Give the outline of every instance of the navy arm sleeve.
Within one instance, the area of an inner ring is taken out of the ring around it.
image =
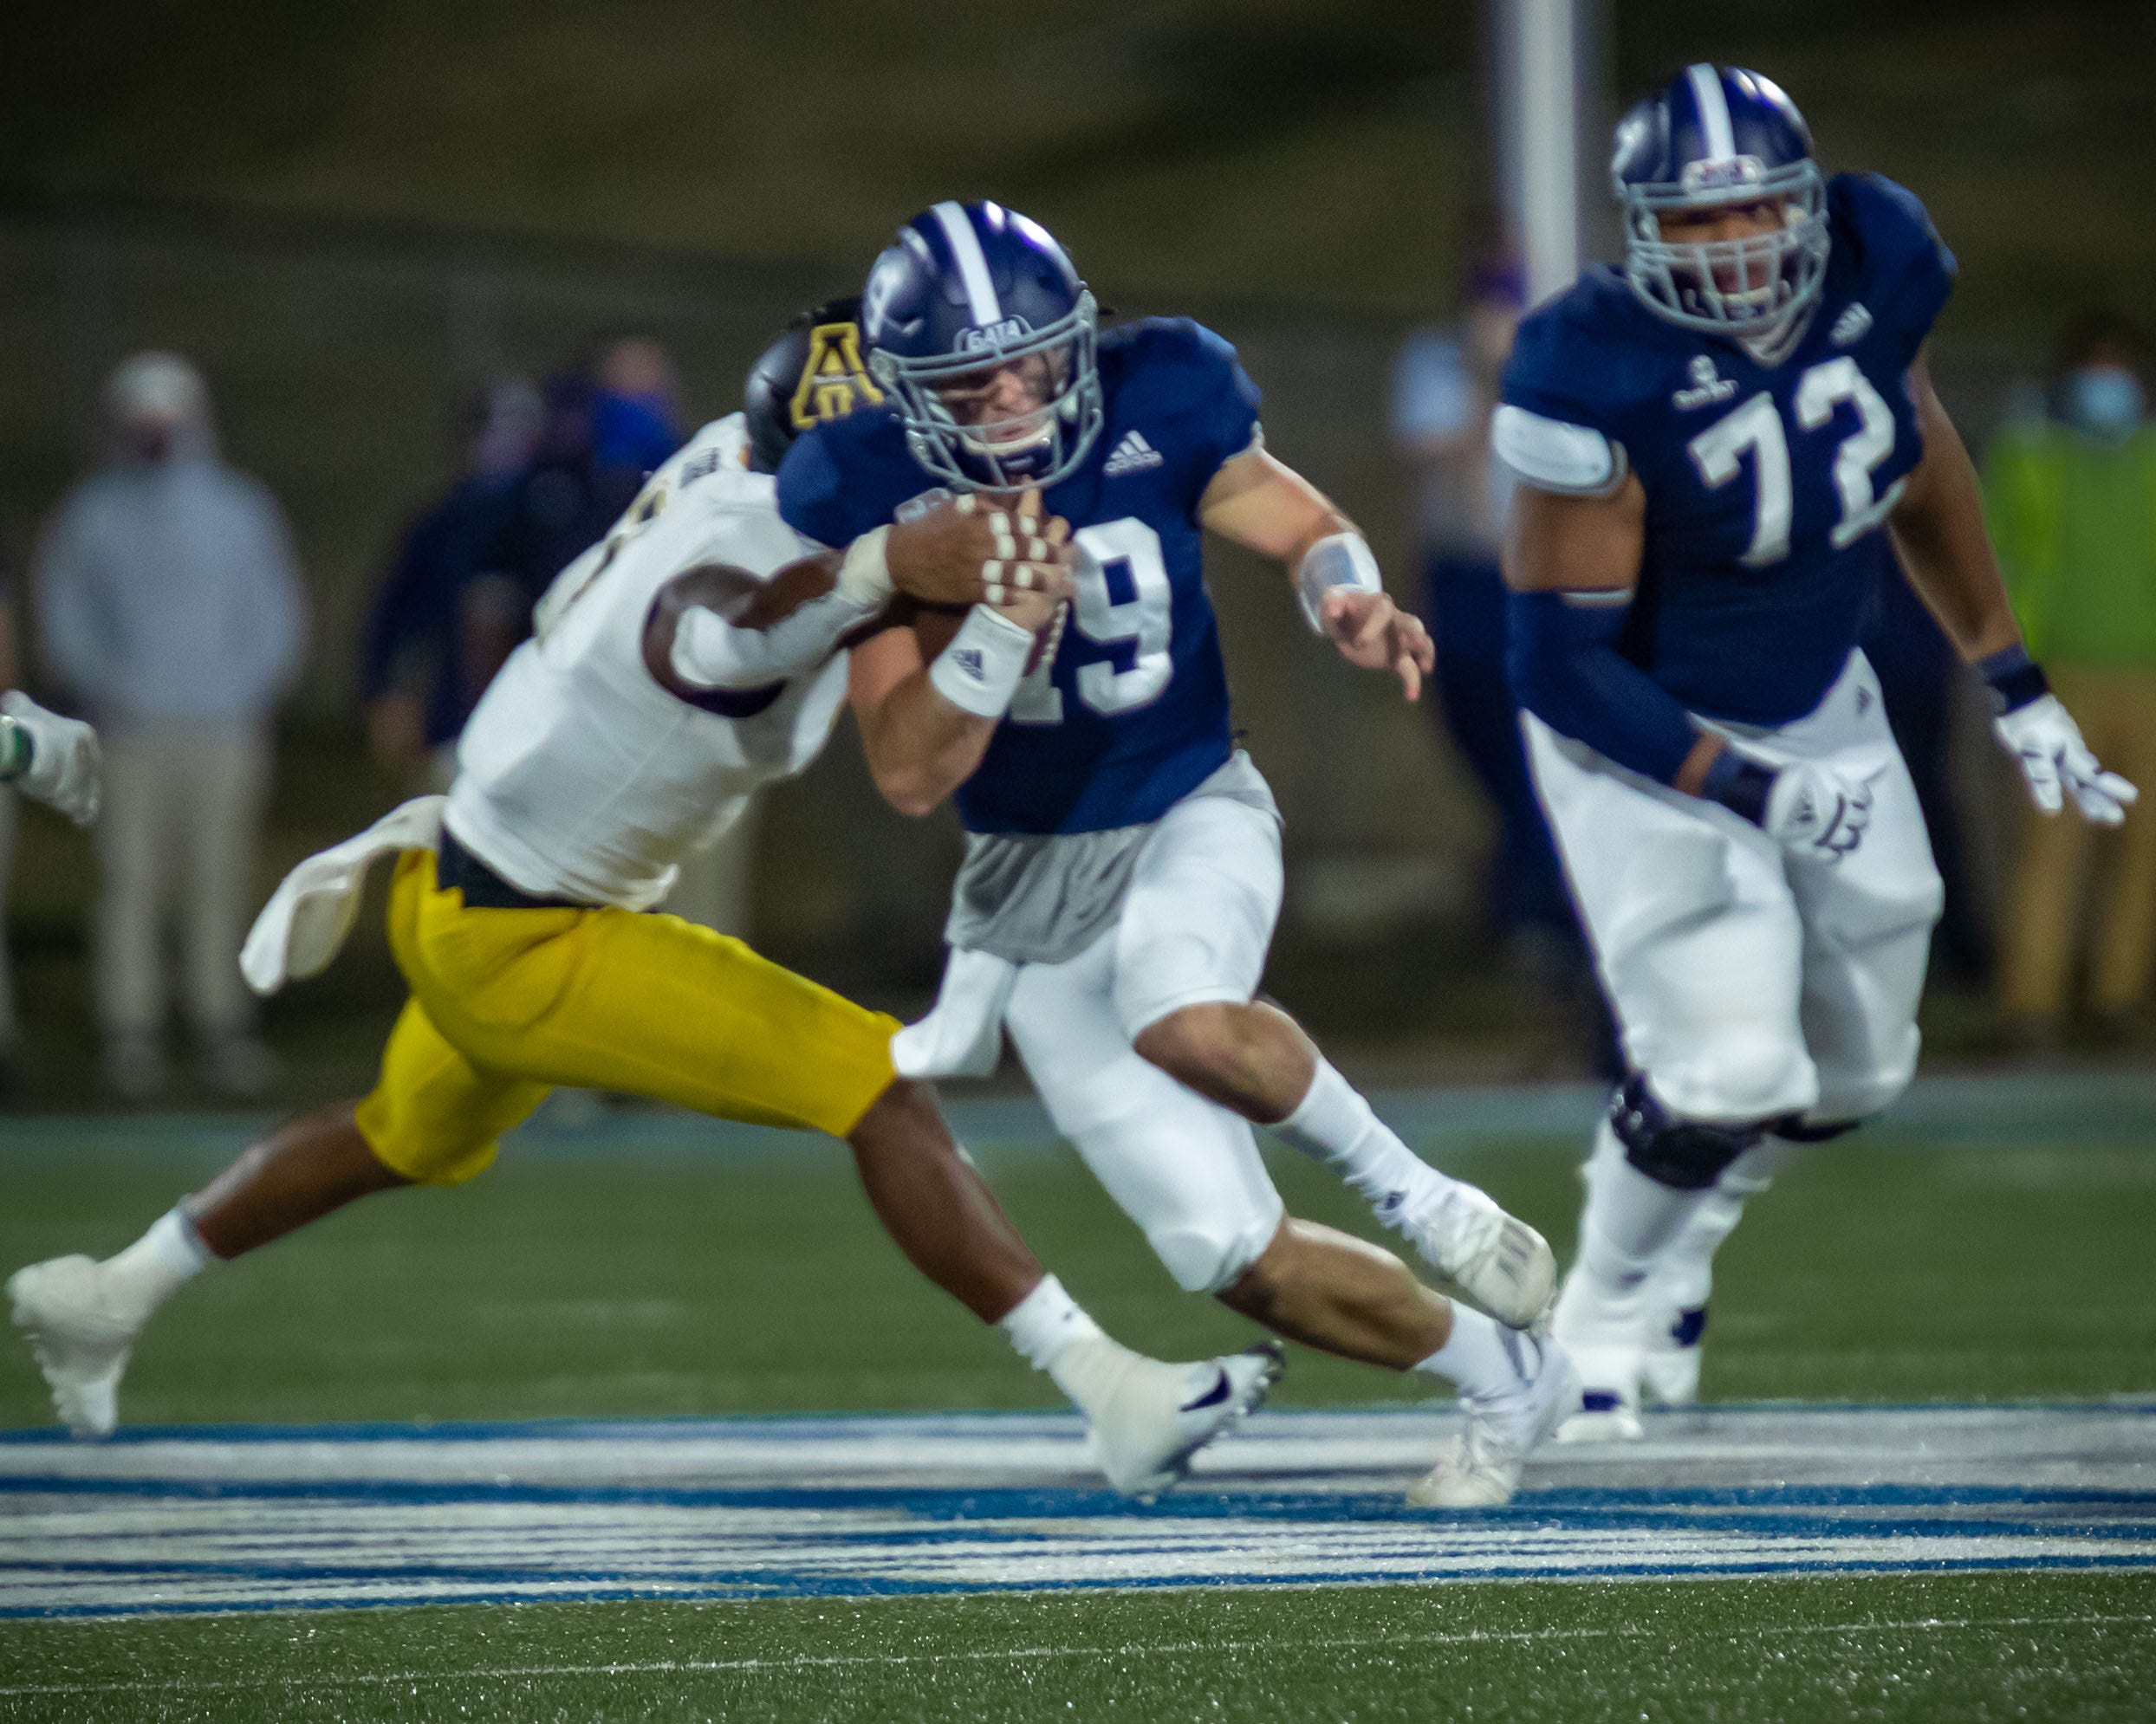
[[[1597,603],[1560,592],[1539,591],[1509,594],[1507,667],[1516,700],[1559,733],[1586,744],[1619,765],[1663,783],[1672,783],[1701,734],[1683,705],[1620,652],[1617,645],[1631,606],[1627,603]]]
[[[1507,669],[1515,699],[1558,733],[1591,747],[1615,763],[1659,782],[1672,783],[1700,735],[1684,705],[1621,653],[1620,642],[1631,609],[1630,594],[1512,592],[1508,598]],[[1523,321],[1503,375],[1500,396],[1505,404],[1545,418],[1599,432],[1611,443],[1614,461],[1624,461],[1627,431],[1626,356],[1621,343],[1594,340],[1594,286],[1586,283]]]

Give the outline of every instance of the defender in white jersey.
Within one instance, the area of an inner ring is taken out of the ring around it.
[[[1049,1373],[1088,1417],[1097,1461],[1118,1488],[1150,1494],[1178,1476],[1190,1455],[1261,1401],[1279,1367],[1267,1349],[1186,1366],[1153,1362],[1111,1342],[1040,1267],[951,1139],[927,1087],[896,1077],[888,1049],[896,1024],[769,962],[739,942],[648,909],[664,897],[681,857],[717,834],[756,787],[806,768],[824,743],[846,686],[847,640],[902,593],[927,603],[993,605],[1024,628],[1045,625],[1068,589],[1062,535],[993,507],[946,507],[841,558],[802,541],[777,518],[764,449],[865,394],[850,306],[810,313],[757,365],[750,391],[759,424],[737,414],[708,427],[657,472],[607,540],[565,569],[540,606],[535,637],[514,653],[472,716],[448,798],[421,798],[293,872],[258,920],[241,962],[260,992],[326,966],[348,930],[368,863],[399,852],[389,914],[393,949],[412,989],[370,1096],[288,1123],[111,1260],[68,1256],[18,1271],[8,1288],[65,1421],[80,1436],[114,1429],[118,1382],[137,1334],[158,1305],[197,1270],[264,1244],[363,1195],[406,1185],[461,1183],[491,1163],[498,1137],[562,1084],[634,1092],[731,1119],[822,1130],[847,1141],[877,1215],[915,1264]]]

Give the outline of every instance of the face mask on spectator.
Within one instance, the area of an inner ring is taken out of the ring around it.
[[[2114,365],[2089,365],[2068,373],[2063,382],[2062,402],[2063,415],[2071,425],[2092,436],[2108,440],[2122,439],[2139,425],[2146,405],[2141,386],[2132,372]]]

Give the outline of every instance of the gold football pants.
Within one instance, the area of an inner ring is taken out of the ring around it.
[[[893,1079],[888,1043],[898,1025],[761,957],[742,943],[669,916],[607,908],[467,909],[460,890],[438,888],[432,852],[409,852],[398,862],[387,917],[393,955],[412,992],[387,1041],[377,1087],[358,1107],[357,1125],[384,1165],[412,1180],[452,1185],[475,1176],[493,1160],[500,1134],[528,1118],[555,1085],[607,1089],[663,1099],[719,1118],[847,1135]]]

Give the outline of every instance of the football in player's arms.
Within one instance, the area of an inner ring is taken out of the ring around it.
[[[1907,578],[1991,690],[1999,732],[2041,807],[2115,824],[2133,787],[2100,768],[2026,652],[1987,538],[1970,458],[1929,382],[1924,344],[1952,285],[1955,264],[1912,194],[1868,174],[1822,175],[1798,110],[1761,75],[1701,63],[1635,107],[1619,126],[1612,172],[1623,212],[1624,264],[1595,269],[1523,321],[1503,382],[1492,444],[1518,477],[1505,549],[1510,668],[1537,783],[1616,1011],[1630,1069],[1591,1151],[1580,1250],[1554,1319],[1585,1384],[1571,1437],[1636,1436],[1641,1387],[1675,1403],[1695,1396],[1711,1256],[1787,1147],[1843,1133],[1901,1093],[1917,1063],[1916,1008],[1941,891],[1913,787],[1886,724],[1878,680],[1854,643],[1877,582]]]

